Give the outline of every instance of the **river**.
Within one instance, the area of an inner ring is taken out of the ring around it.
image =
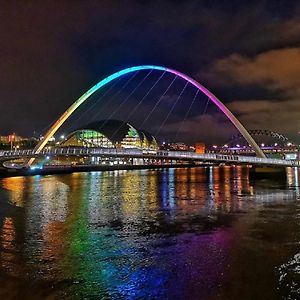
[[[247,168],[237,167],[190,168],[96,172],[61,175],[0,178],[0,299],[208,299],[300,299],[300,205],[297,173],[289,169],[287,182],[264,180],[250,182],[247,175]]]

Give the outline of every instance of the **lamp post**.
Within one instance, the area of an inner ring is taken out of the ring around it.
[[[13,148],[13,143],[15,139],[15,134],[14,133],[8,136],[10,144],[11,148],[10,146],[12,152]]]
[[[299,168],[300,165],[300,146],[297,142],[296,146],[297,144],[297,164]],[[297,133],[300,134],[300,131]]]

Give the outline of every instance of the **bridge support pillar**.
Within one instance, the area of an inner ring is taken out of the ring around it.
[[[251,166],[253,167],[249,169],[249,178],[252,179],[279,179],[286,180],[287,176],[287,174],[286,167],[263,166],[262,166]]]

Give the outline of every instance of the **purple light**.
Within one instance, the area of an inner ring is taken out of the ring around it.
[[[190,77],[176,70],[170,68],[166,68],[161,66],[147,65],[142,65],[124,69],[109,76],[103,79],[91,88],[73,103],[56,121],[51,127],[48,131],[43,140],[40,141],[34,149],[36,153],[40,153],[45,146],[49,140],[80,105],[84,103],[89,97],[102,87],[108,83],[119,77],[129,73],[141,70],[156,70],[165,71],[173,74],[184,79],[193,85],[202,92],[221,110],[244,137],[248,142],[254,149],[258,157],[266,158],[264,154],[252,137],[240,122],[218,98],[203,86],[199,83]],[[26,165],[29,166],[33,163],[34,159],[33,157]]]

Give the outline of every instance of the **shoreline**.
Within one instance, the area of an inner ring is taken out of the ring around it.
[[[165,164],[163,165],[123,165],[101,166],[70,166],[62,168],[63,167],[58,167],[30,170],[32,169],[0,169],[0,178],[14,177],[23,176],[50,175],[69,174],[77,172],[90,172],[124,170],[152,169],[171,168],[181,168],[200,167],[204,167],[208,166],[207,164],[203,165],[188,164],[172,165]]]

